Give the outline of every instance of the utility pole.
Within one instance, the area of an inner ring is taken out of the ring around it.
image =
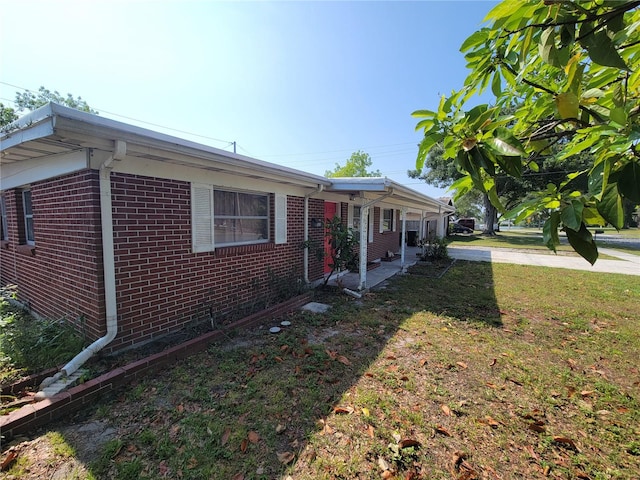
[[[236,152],[236,141],[234,141],[233,144],[233,149],[235,155]]]

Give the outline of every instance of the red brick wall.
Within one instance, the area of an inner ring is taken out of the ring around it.
[[[192,253],[191,236],[190,184],[186,182],[112,173],[112,186],[117,299],[119,316],[119,335],[108,348],[115,351],[181,328],[191,322],[207,319],[211,308],[218,324],[239,308],[249,308],[261,297],[269,283],[268,268],[278,277],[303,277],[303,227],[302,223],[304,198],[288,196],[288,222],[287,243],[283,245],[269,244],[217,248],[215,252]],[[322,266],[310,255],[310,280],[321,278]],[[310,199],[310,218],[322,211],[322,201]],[[271,239],[275,238],[272,221]],[[270,203],[273,211],[273,195]]]
[[[401,225],[399,221],[399,211],[394,209],[394,222],[396,226],[396,231],[392,231],[380,233],[380,223],[382,220],[382,209],[378,207],[373,207],[374,215],[374,230],[373,243],[368,243],[367,260],[372,261],[386,256],[387,251],[398,252],[400,248]]]
[[[102,336],[104,320],[102,272],[102,248],[100,222],[99,177],[96,171],[87,170],[31,185],[35,243],[35,256],[18,252],[19,238],[24,239],[24,232],[20,190],[4,191],[7,213],[9,241],[8,248],[0,250],[0,279],[3,286],[16,285],[18,298],[40,315],[49,318],[65,318],[74,323],[91,339]]]

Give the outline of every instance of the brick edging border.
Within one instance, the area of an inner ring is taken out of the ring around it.
[[[19,434],[26,433],[64,415],[80,409],[90,404],[105,393],[133,380],[143,377],[161,367],[205,350],[211,343],[224,335],[223,330],[215,330],[173,347],[116,369],[41,401],[26,405],[0,418],[0,435],[4,437],[3,442],[8,440]],[[225,330],[246,328],[287,313],[308,303],[312,297],[311,291],[284,302],[241,319],[226,326]]]

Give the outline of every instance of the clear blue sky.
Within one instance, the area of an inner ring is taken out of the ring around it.
[[[235,2],[189,1],[64,1],[0,0],[0,102],[10,106],[20,88],[36,91],[40,86],[81,97],[104,116],[232,151],[228,143],[236,141],[239,153],[321,175],[346,161],[354,150],[363,150],[371,155],[374,169],[399,182],[435,197],[446,193],[408,178],[405,171],[414,167],[420,134],[414,131],[416,120],[409,115],[416,109],[436,109],[440,96],[461,87],[467,72],[459,47],[466,37],[477,30],[496,1],[349,2]]]

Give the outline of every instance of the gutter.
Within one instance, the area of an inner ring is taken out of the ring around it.
[[[309,237],[309,198],[314,195],[323,191],[325,186],[319,183],[317,188],[304,196],[304,241],[308,243]],[[309,247],[304,248],[303,262],[304,280],[306,284],[310,284],[309,275]]]
[[[114,160],[123,160],[126,154],[127,147],[125,142],[116,140],[114,151],[103,163],[100,167],[100,177],[99,182],[100,190],[101,223],[102,231],[103,265],[105,298],[106,324],[107,331],[105,335],[99,338],[69,361],[60,371],[53,376],[45,379],[41,384],[36,398],[47,398],[47,393],[41,391],[57,381],[68,377],[78,370],[89,358],[102,349],[116,337],[118,329],[115,272],[115,261],[113,235],[112,202],[110,176]]]

